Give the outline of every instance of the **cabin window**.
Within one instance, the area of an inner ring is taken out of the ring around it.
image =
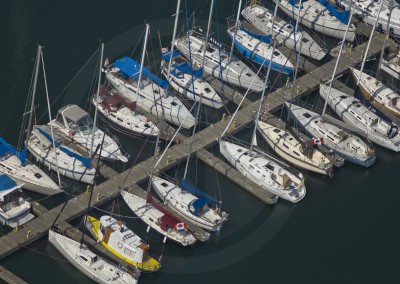
[[[237,152],[239,152],[239,153],[243,151],[242,149],[238,149]]]
[[[298,152],[294,151],[292,152],[298,156],[300,156],[300,154]]]
[[[168,184],[164,182],[160,184],[162,185],[160,186],[167,187],[168,187]]]
[[[302,42],[305,43],[309,42],[309,39],[305,38],[302,38]]]
[[[39,179],[43,176],[39,173],[35,173],[34,176],[38,179]]]
[[[269,164],[265,165],[264,167],[272,171],[274,171],[274,166],[273,166]]]
[[[312,116],[308,113],[305,113],[302,115],[306,118],[310,118]]]
[[[273,132],[278,133],[280,133],[280,129],[275,128],[273,131]]]
[[[250,73],[246,73],[244,74],[248,77],[252,77],[252,74]]]
[[[321,130],[318,131],[323,134],[324,136],[325,134],[325,132]]]
[[[177,106],[177,103],[176,102],[172,102],[171,105],[173,106]]]
[[[332,141],[334,141],[334,138],[330,137],[332,136],[327,135],[328,138]]]
[[[134,256],[134,252],[127,248],[124,249],[124,254],[128,256]]]
[[[204,89],[207,94],[211,93],[211,90],[207,87]]]
[[[371,80],[373,78],[371,77],[367,77],[366,80]]]
[[[86,257],[80,256],[81,259],[86,262],[89,260],[85,258]]]
[[[280,53],[276,51],[274,51],[274,56],[280,56]]]

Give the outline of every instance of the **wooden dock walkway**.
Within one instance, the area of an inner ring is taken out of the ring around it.
[[[27,284],[27,282],[26,282],[5,268],[6,267],[0,266],[0,279],[1,279],[8,283],[19,284]]]
[[[0,260],[23,247],[47,235],[49,228],[55,224],[64,224],[81,217],[86,213],[89,194],[83,193],[49,210],[36,207],[40,215],[22,227],[17,232],[13,231],[0,238]],[[153,157],[139,163],[132,168],[119,174],[104,166],[102,170],[108,180],[96,186],[92,202],[93,206],[99,207],[113,199],[118,195],[120,188],[126,188],[138,194],[145,194],[140,185],[147,181],[149,171],[153,166]],[[224,121],[220,120],[195,134],[191,153],[226,176],[247,189],[251,189],[252,193],[265,202],[274,203],[274,197],[268,194],[262,193],[257,185],[252,184],[248,180],[240,182],[234,171],[225,164],[205,150],[217,144],[217,140],[228,124],[229,119],[227,117]],[[296,82],[296,97],[300,98],[318,89],[320,82],[329,80],[336,60],[332,60],[301,77]],[[166,152],[157,167],[156,172],[164,172],[176,166],[187,158],[191,139],[184,139],[181,143],[170,147]],[[227,132],[228,135],[233,135],[245,129],[252,124],[260,101],[252,102],[246,99]],[[271,113],[281,108],[284,102],[289,99],[292,86],[290,85],[270,93],[263,105],[264,109]],[[353,49],[352,53],[343,55],[337,71],[336,76],[347,71],[349,67],[361,62],[367,43],[363,43]],[[369,50],[368,57],[377,55],[380,51],[383,43],[384,35],[376,34]],[[234,92],[231,99],[237,103],[241,100],[241,92]]]

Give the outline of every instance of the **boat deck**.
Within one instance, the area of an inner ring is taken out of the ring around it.
[[[48,210],[42,208],[38,205],[34,205],[34,209],[40,215],[16,231],[12,231],[0,238],[0,260],[24,247],[47,235],[50,227],[55,224],[63,225],[77,218],[81,218],[86,212],[89,194],[82,193],[66,201],[62,204]],[[240,177],[235,170],[206,150],[216,145],[219,137],[229,122],[229,116],[220,120],[195,134],[191,153],[222,174],[250,192],[265,203],[274,203],[275,197],[261,190],[257,185]],[[141,195],[145,194],[140,185],[148,181],[148,173],[153,164],[153,157],[137,164],[131,169],[118,173],[105,165],[101,167],[101,172],[108,180],[96,186],[92,203],[94,207],[99,207],[115,198],[118,194],[119,188],[126,187],[131,191]],[[305,96],[318,89],[320,82],[329,80],[336,61],[332,60],[319,67],[313,68],[304,68],[312,70],[299,78],[296,83],[294,96],[298,98]],[[191,140],[181,136],[182,142],[171,147],[167,150],[157,167],[156,171],[162,173],[186,160]],[[246,99],[242,105],[228,131],[229,135],[234,135],[253,124],[254,117],[260,102]],[[270,114],[282,108],[284,102],[291,97],[292,84],[288,85],[270,93],[262,106]],[[354,48],[352,52],[343,55],[337,70],[337,75],[348,72],[349,67],[361,62],[367,44],[366,42]],[[375,34],[367,57],[373,57],[380,53],[385,35]],[[225,97],[237,103],[241,100],[240,92],[235,91],[225,84]],[[199,238],[207,238],[207,234],[197,228],[191,228],[198,233]]]

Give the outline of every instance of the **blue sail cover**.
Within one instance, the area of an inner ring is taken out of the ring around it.
[[[188,182],[187,180],[182,180],[181,184],[181,188],[185,191],[186,191],[200,198],[195,201],[194,201],[192,205],[193,205],[195,211],[192,213],[196,214],[199,214],[201,207],[202,207],[207,204],[218,204],[219,202],[217,199],[199,190]]]
[[[118,59],[113,65],[119,69],[120,69],[122,73],[127,76],[133,79],[134,79],[139,76],[140,70],[140,64],[134,60],[128,57],[123,57],[122,59]],[[147,68],[143,68],[142,70],[142,74],[149,78],[151,80],[162,88],[165,89],[168,85],[166,80],[163,80],[152,74]]]
[[[90,162],[90,159],[82,156],[74,152],[73,152],[66,148],[62,146],[59,145],[61,144],[55,141],[54,140],[54,145],[69,156],[74,158],[81,162],[86,168],[91,169],[93,168]],[[53,140],[51,136],[40,128],[37,128],[39,132],[51,142],[53,143]]]
[[[299,1],[295,0],[289,0],[289,4],[290,4],[295,7],[298,7],[295,5],[297,5]],[[302,4],[300,8],[301,8],[302,10],[303,6]]]
[[[7,190],[12,188],[16,186],[18,184],[8,176],[4,174],[3,174],[1,175],[0,176],[0,191]]]
[[[0,136],[0,156],[1,156],[8,152],[12,152],[11,153],[19,158],[22,164],[22,166],[25,166],[26,160],[26,153],[27,155],[26,149],[20,152],[16,150],[10,145],[2,138]]]
[[[251,32],[243,28],[241,28],[239,29],[246,33],[255,38],[268,44],[270,44],[271,36],[272,35],[268,35],[270,34],[264,36],[257,34]]]
[[[192,74],[196,76],[197,77],[202,77],[202,69],[194,70],[186,63],[180,63],[182,64],[177,64],[171,65],[175,68],[180,71],[188,74]],[[162,55],[162,59],[169,62],[171,51],[167,52]],[[179,52],[179,51],[174,50],[173,55],[172,53],[172,58],[174,58],[181,55]],[[179,76],[179,72],[173,71],[176,72],[172,74]]]
[[[327,8],[338,20],[347,25],[349,21],[350,12],[348,11],[341,12],[339,11],[331,4],[326,0],[319,0],[319,2]]]
[[[169,61],[170,60],[171,52],[172,51],[169,51],[162,54],[162,59],[166,61]],[[175,50],[174,49],[172,56],[172,58],[174,58],[180,55],[179,51]]]

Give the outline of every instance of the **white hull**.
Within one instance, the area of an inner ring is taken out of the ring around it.
[[[33,164],[27,160],[25,166],[21,166],[21,161],[15,156],[11,154],[7,156],[0,159],[0,173],[6,174],[15,181],[19,184],[23,184],[23,188],[27,189],[34,192],[46,195],[52,195],[58,193],[62,191],[58,185],[43,171],[37,166]]]
[[[83,182],[83,183],[92,184],[94,180],[96,172],[94,168],[86,168],[80,161],[73,157],[71,157],[56,147],[56,155],[52,143],[38,131],[39,127],[46,129],[47,126],[35,126],[38,128],[34,128],[27,144],[28,151],[35,157],[36,161],[42,164],[47,168],[56,172],[59,171],[60,175],[65,176],[71,179]],[[76,152],[68,148],[69,151],[76,153]]]
[[[332,15],[330,13],[324,6],[315,0],[309,0],[302,3],[303,8],[300,11],[300,24],[326,35],[343,40],[345,33],[347,25],[342,23]],[[292,6],[288,0],[279,0],[279,6],[284,13],[291,17],[292,17]],[[353,41],[355,37],[356,31],[355,27],[352,23],[346,37],[346,41]],[[295,18],[297,21],[298,10],[297,5],[294,9]]]
[[[229,162],[236,169],[243,175],[271,193],[276,195],[281,198],[289,201],[295,203],[303,199],[306,193],[306,188],[303,183],[302,175],[297,176],[291,172],[283,168],[277,160],[267,156],[265,153],[260,153],[254,149],[253,153],[251,157],[248,154],[249,149],[226,141],[220,140],[219,145],[220,152]]]
[[[375,155],[372,153],[367,144],[358,137],[349,133],[345,130],[327,122],[318,114],[294,104],[292,104],[290,111],[292,116],[296,122],[302,127],[313,137],[317,139],[323,138],[324,144],[333,150],[348,161],[367,167],[371,166],[375,161]]]
[[[149,119],[135,111],[125,106],[109,106],[109,110],[103,103],[107,103],[107,99],[114,97],[119,97],[119,95],[112,92],[108,92],[110,93],[100,95],[98,103],[98,110],[99,114],[103,116],[106,120],[125,132],[130,133],[135,135],[144,136],[157,137],[159,130],[156,125],[152,123]],[[96,95],[94,95],[91,100],[92,104],[96,106]]]
[[[84,245],[82,246],[77,242],[52,230],[49,230],[49,241],[72,265],[89,278],[98,283],[106,284],[109,283],[129,283],[136,284],[137,280],[119,267],[103,259],[95,254]]]
[[[224,102],[214,89],[208,82],[201,78],[197,78],[197,77],[193,75],[194,87],[195,91],[193,92],[192,76],[189,74],[181,72],[179,77],[175,75],[171,74],[169,82],[170,86],[177,92],[184,97],[191,100],[195,100],[196,102],[200,102],[204,105],[214,108],[219,109],[224,106]],[[166,63],[162,60],[161,69],[162,73],[166,78],[166,69],[165,67]]]
[[[205,58],[205,62],[203,68],[204,72],[213,76],[218,79],[222,78],[222,80],[226,82],[244,89],[249,89],[260,93],[264,87],[264,81],[256,75],[249,67],[237,58],[234,55],[229,63],[229,56],[227,52],[221,48],[221,62],[220,62],[218,47],[212,43],[208,43],[207,46]],[[190,33],[191,49],[191,57],[195,67],[201,67],[203,55],[203,50],[206,45],[204,40]],[[187,36],[184,36],[177,39],[174,44],[179,51],[187,58],[189,58],[189,51],[188,47]],[[222,68],[222,72],[221,73],[220,63]]]
[[[292,25],[281,19],[275,21],[275,28],[272,29],[272,22],[273,14],[266,8],[260,5],[256,4],[247,6],[242,12],[243,17],[251,24],[265,34],[271,34],[272,30],[276,39],[290,49],[294,49],[295,45],[297,50],[302,54],[320,61],[324,56],[325,58],[326,53],[313,39],[307,32],[298,27],[296,34],[294,32],[294,28]]]
[[[182,216],[186,219],[190,220],[191,223],[204,229],[210,231],[218,231],[221,229],[223,222],[227,220],[227,215],[222,211],[220,216],[212,209],[207,206],[201,216],[197,216],[190,211],[189,208],[194,201],[198,200],[198,198],[192,194],[184,191],[179,187],[173,183],[155,176],[151,181],[154,189],[157,194],[164,203],[175,213],[180,216]]]
[[[390,140],[387,134],[390,129],[390,124],[382,120],[379,117],[366,107],[358,100],[353,97],[349,96],[344,93],[332,88],[328,101],[329,106],[333,109],[340,118],[348,124],[365,132],[368,139],[374,143],[391,150],[398,152],[400,151],[400,135],[398,134]],[[326,101],[329,88],[330,86],[322,85],[320,87],[320,94]]]
[[[106,72],[106,78],[111,84],[122,96],[131,101],[136,101],[137,105],[145,111],[176,125],[182,125],[183,128],[189,129],[195,125],[195,120],[193,116],[189,111],[176,96],[171,96],[167,90],[167,97],[160,94],[165,90],[160,89],[157,85],[149,81],[141,80],[143,85],[140,90],[140,96],[137,95],[137,85],[132,85],[127,81],[123,80],[115,75],[116,70],[112,69],[107,71]]]
[[[181,245],[186,246],[193,245],[196,241],[193,235],[186,230],[177,230],[174,228],[170,228],[164,231],[161,227],[162,218],[165,214],[154,207],[150,204],[146,202],[146,200],[139,197],[126,191],[121,191],[121,195],[122,197],[129,207],[134,213],[137,216],[145,223],[160,234],[169,239]]]
[[[321,174],[327,175],[331,175],[332,169],[332,165],[326,157],[321,154],[318,150],[313,150],[316,151],[313,155],[318,156],[315,161],[308,158],[302,153],[301,148],[301,142],[299,142],[291,135],[289,133],[282,130],[282,137],[278,139],[273,139],[269,133],[271,126],[267,124],[260,121],[258,125],[258,129],[262,136],[267,142],[270,147],[282,158],[291,164],[303,169],[307,170]],[[289,145],[292,149],[292,151],[288,151],[282,144]],[[296,158],[293,152],[297,153]],[[292,143],[296,143],[293,146]],[[296,141],[298,142],[291,142]]]

